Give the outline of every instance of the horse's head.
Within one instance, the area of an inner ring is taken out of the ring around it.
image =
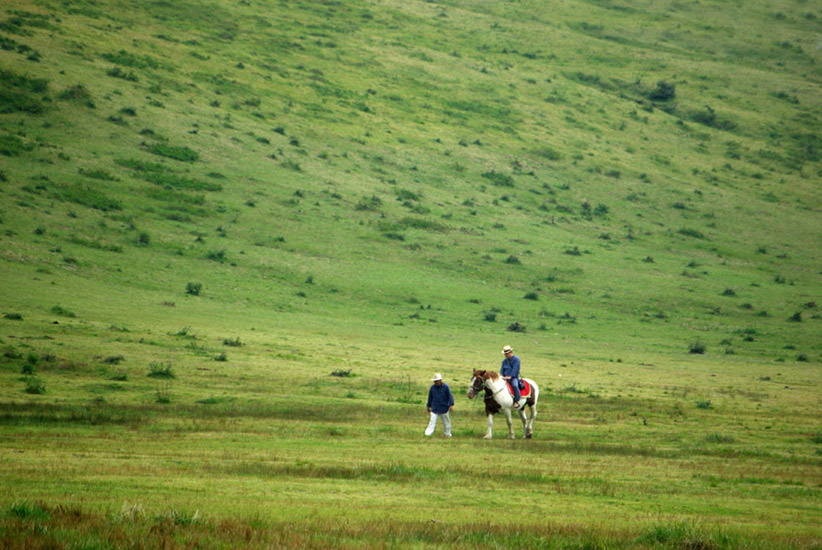
[[[484,383],[486,375],[486,371],[482,370],[474,369],[472,378],[467,394],[468,398],[471,399],[482,391],[484,387]]]

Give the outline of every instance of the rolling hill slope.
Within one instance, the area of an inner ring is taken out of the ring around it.
[[[12,548],[371,548],[814,548],[822,541],[822,427],[819,422],[822,282],[822,8],[807,0],[555,0],[144,0],[6,0],[0,4],[0,443],[0,546]],[[473,368],[497,369],[502,345],[512,344],[541,392],[533,439],[508,441],[499,416],[491,442],[482,400],[464,396]],[[453,437],[423,437],[428,379],[440,371],[456,396]]]
[[[561,353],[612,359],[631,353],[687,354],[688,345],[700,340],[712,354],[767,360],[819,359],[820,219],[820,29],[822,13],[804,2],[697,3],[541,2],[29,2],[7,2],[2,16],[2,257],[4,313],[21,314],[35,334],[50,323],[58,306],[97,326],[125,325],[138,333],[164,321],[174,328],[220,312],[226,331],[248,314],[269,331],[350,330],[359,339],[377,329],[384,345],[410,337],[426,348],[448,339],[474,360],[476,343],[512,339],[547,357]]]

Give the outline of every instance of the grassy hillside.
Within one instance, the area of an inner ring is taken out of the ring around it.
[[[523,480],[554,496],[522,517],[527,532],[554,506],[565,510],[554,535],[654,546],[652,520],[704,518],[760,535],[772,529],[760,516],[781,518],[780,545],[795,531],[799,546],[818,539],[819,506],[800,506],[821,487],[819,437],[822,277],[822,82],[822,11],[812,2],[473,1],[383,2],[8,0],[0,8],[0,400],[8,447],[3,462],[19,475],[5,482],[11,514],[27,494],[42,499],[41,513],[68,493],[100,514],[140,496],[145,507],[209,508],[215,515],[269,513],[298,500],[317,525],[337,509],[307,496],[327,483],[338,483],[340,503],[358,495],[362,518],[378,512],[391,520],[426,521],[404,484],[441,484],[463,522],[475,516],[477,500],[459,487],[473,479],[470,470],[444,471],[418,443],[427,379],[437,370],[462,394],[472,367],[497,368],[502,344],[511,343],[523,357],[524,373],[544,386],[544,403],[532,449],[542,456]],[[497,463],[517,463],[510,447],[474,443],[484,432],[482,413],[459,396],[461,445],[443,451],[452,463],[471,464],[489,450]],[[114,436],[136,471],[158,467],[144,492],[101,455]],[[240,480],[297,476],[305,485],[279,480],[272,494],[291,496],[262,510]],[[67,458],[84,451],[108,474],[103,497],[73,482],[87,469]],[[630,500],[664,492],[671,475],[678,489],[653,519]],[[43,444],[63,431],[96,441],[80,443],[46,453]],[[384,538],[353,531],[314,546]],[[180,442],[170,435],[190,430],[216,442]],[[207,505],[195,505],[182,486],[208,493]],[[166,491],[157,480],[167,475],[191,479]],[[190,470],[204,461],[213,465],[202,482]],[[216,497],[210,484],[227,479],[228,497]],[[420,527],[410,527],[408,543],[426,544]],[[324,413],[294,403],[301,392]],[[373,482],[389,496],[364,498]],[[602,459],[604,474],[592,482],[589,472]],[[570,499],[559,498],[566,483],[578,483]],[[740,479],[768,479],[767,483],[726,486]],[[699,536],[701,527],[679,525],[686,536]],[[41,476],[71,462],[54,480]],[[227,456],[246,444],[250,457]],[[433,544],[461,545],[447,536]]]

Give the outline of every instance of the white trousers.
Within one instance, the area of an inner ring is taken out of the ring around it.
[[[425,436],[431,436],[434,432],[438,417],[442,419],[443,429],[444,427],[444,432],[447,437],[451,437],[451,423],[450,416],[448,412],[441,414],[437,414],[431,411],[430,416],[430,420],[428,426],[425,431]]]

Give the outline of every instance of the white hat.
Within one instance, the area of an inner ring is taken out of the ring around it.
[[[509,345],[505,345],[502,350],[503,355],[504,354],[509,353],[513,353],[513,348]]]
[[[440,373],[435,373],[434,377],[430,380],[433,381],[441,381],[442,379],[442,377]]]

